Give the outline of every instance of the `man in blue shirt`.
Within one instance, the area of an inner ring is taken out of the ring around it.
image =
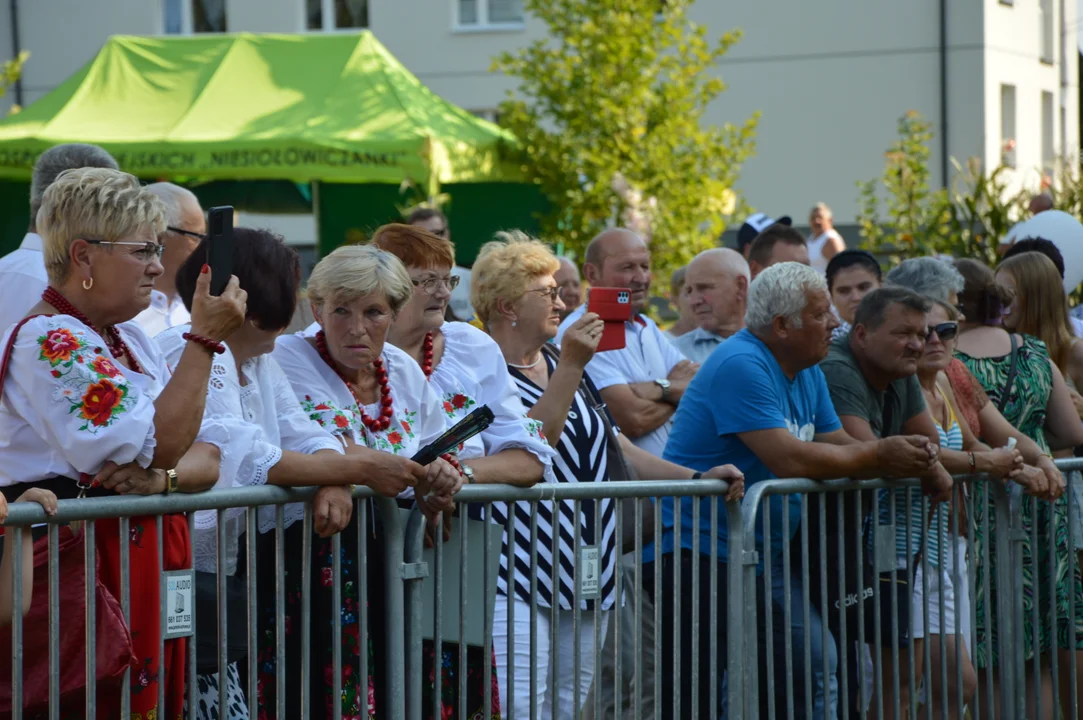
[[[664,458],[699,471],[730,462],[745,474],[746,489],[774,477],[825,479],[890,475],[908,477],[928,472],[937,462],[936,448],[927,437],[896,437],[874,442],[857,442],[843,430],[818,363],[826,356],[836,323],[823,275],[805,265],[788,261],[766,269],[751,283],[745,327],[714,352],[691,382],[678,409]],[[718,536],[711,535],[710,498],[700,501],[700,526],[693,525],[693,499],[682,500],[680,548],[675,545],[673,501],[662,502],[664,533],[660,543],[663,587],[655,595],[656,603],[674,597],[675,569],[680,568],[683,596],[690,590],[693,565],[699,564],[700,578],[710,577],[712,546],[717,547],[719,590],[712,594],[709,582],[700,582],[700,614],[717,602],[720,618],[725,617],[727,597],[724,585],[729,547],[725,516],[718,518]],[[804,675],[805,610],[800,576],[790,575],[790,596],[786,597],[781,547],[792,537],[800,522],[800,496],[774,497],[767,510],[771,516],[771,536],[765,546],[761,513],[755,530],[757,551],[772,556],[772,594],[776,653],[785,647],[783,606],[789,605],[794,687],[799,689]],[[813,697],[795,691],[795,717],[834,718],[836,701],[835,648],[832,640],[824,647],[820,613],[809,608]],[[672,657],[679,631],[681,667],[709,667],[712,648],[724,668],[726,629],[700,646],[700,657],[692,657],[693,635],[701,631],[693,622],[693,602],[683,602],[679,613],[662,611],[662,656]],[[711,683],[720,680],[700,671],[699,706],[682,711],[683,718],[719,717],[719,709],[709,707]],[[692,698],[691,671],[682,673],[680,689],[663,672],[662,707],[671,707],[674,692]],[[699,533],[699,556],[693,554],[693,534]],[[646,562],[655,561],[653,546],[644,553]],[[654,566],[644,571],[650,586]],[[782,695],[776,708],[788,707]]]

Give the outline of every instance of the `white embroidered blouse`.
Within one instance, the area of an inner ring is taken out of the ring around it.
[[[349,437],[356,445],[409,457],[441,435],[446,427],[438,398],[418,365],[410,356],[387,343],[381,356],[388,376],[393,412],[390,427],[375,433],[363,425],[356,400],[347,385],[323,359],[307,339],[306,332],[278,337],[273,356],[287,376],[306,415],[334,434]],[[382,409],[378,403],[364,406],[365,413],[372,418],[379,417]],[[400,497],[413,497],[413,490],[408,488]]]
[[[439,395],[448,426],[452,426],[479,406],[488,405],[494,415],[494,421],[487,429],[467,442],[458,454],[464,459],[497,454],[505,449],[522,448],[535,455],[544,463],[546,479],[551,479],[554,451],[543,437],[541,423],[527,416],[514,379],[509,374],[504,356],[495,341],[484,332],[467,323],[449,322],[441,327],[445,340],[444,352],[431,377],[431,384]]]
[[[21,328],[13,348],[0,402],[0,486],[37,482],[57,475],[77,479],[83,474],[95,475],[108,460],[120,464],[135,462],[148,468],[155,452],[154,403],[171,375],[157,347],[133,321],[116,326],[143,371],[139,374],[118,364],[103,338],[88,326],[66,314],[33,318]],[[6,348],[12,328],[3,334],[2,347]]]
[[[246,384],[241,384],[235,360],[227,345],[225,354],[215,355],[208,387],[207,401],[201,432],[221,448],[220,474],[216,487],[222,488],[266,485],[268,473],[281,459],[283,450],[309,454],[322,450],[343,451],[342,443],[309,419],[302,410],[283,371],[269,354],[246,361],[240,368]],[[199,511],[196,516],[196,536],[192,539],[197,568],[213,570],[215,566],[216,542],[215,532],[203,532],[216,526],[216,511]],[[187,343],[182,336],[190,327],[186,325],[169,329],[156,337],[168,364],[176,365]],[[236,561],[236,539],[242,531],[243,509],[227,512],[229,546],[226,574],[232,574]],[[258,509],[260,533],[274,530],[276,509],[273,505]],[[303,518],[304,504],[294,503],[284,507],[286,527]]]

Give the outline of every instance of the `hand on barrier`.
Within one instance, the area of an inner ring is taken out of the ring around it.
[[[233,276],[220,296],[210,295],[211,273],[208,269],[197,278],[192,307],[191,333],[220,342],[224,341],[244,323],[247,310],[247,292],[240,288],[238,278]]]
[[[1012,480],[1024,487],[1027,493],[1035,497],[1048,500],[1056,500],[1064,493],[1065,483],[1063,475],[1053,467],[1054,473],[1050,473],[1043,468],[1025,465],[1010,476]]]
[[[893,436],[877,441],[877,463],[885,475],[897,477],[911,477],[925,475],[938,464],[939,448],[925,436],[915,435],[911,436]]]
[[[443,543],[450,542],[453,518],[454,506],[437,513],[429,518],[425,525],[424,544],[425,548],[430,549],[435,548],[435,533],[437,524],[442,530]]]
[[[1036,467],[1042,471],[1050,488],[1059,488],[1056,498],[1062,495],[1066,486],[1065,478],[1061,472],[1056,466],[1052,458],[1047,455],[1041,455],[1036,463]]]
[[[395,498],[409,487],[424,486],[427,480],[427,469],[407,458],[385,452],[363,449],[357,456],[364,459],[357,476],[357,484],[363,484],[384,497]]]
[[[1020,452],[1013,448],[1000,448],[980,453],[991,466],[987,470],[990,475],[998,479],[1006,478],[1023,467],[1024,461]]]
[[[716,466],[703,473],[703,477],[707,478],[724,480],[730,483],[729,489],[725,498],[727,502],[743,499],[745,493],[744,480],[744,475],[740,470],[731,464]]]
[[[119,494],[150,495],[161,494],[166,491],[168,481],[165,472],[157,469],[147,469],[134,462],[122,465],[109,461],[95,477],[95,481],[107,490],[111,490]]]
[[[460,471],[442,458],[438,458],[426,467],[426,471],[429,493],[439,496],[451,497],[461,489],[463,482],[463,477]]]
[[[18,497],[15,502],[36,502],[42,506],[46,514],[50,516],[55,515],[57,508],[58,499],[53,492],[40,488],[31,488]],[[8,514],[8,504],[6,498],[0,493],[0,523],[5,522]],[[29,525],[25,528],[29,531]]]
[[[604,323],[597,314],[588,312],[568,328],[563,337],[561,345],[561,361],[568,361],[575,367],[584,368],[593,357],[599,344],[604,327]]]
[[[327,486],[318,490],[313,499],[313,507],[314,529],[320,537],[327,538],[340,532],[348,526],[352,516],[353,504],[350,486]]]

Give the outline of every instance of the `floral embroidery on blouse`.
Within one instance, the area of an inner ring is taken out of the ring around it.
[[[83,337],[65,328],[54,328],[38,338],[41,360],[49,363],[52,368],[51,374],[58,382],[59,386],[55,394],[56,399],[66,401],[69,405],[69,414],[75,414],[86,422],[77,429],[95,434],[99,429],[107,427],[121,414],[130,409],[132,404],[125,378],[115,364],[108,358],[102,355],[102,348],[96,347],[89,350]]]
[[[545,440],[545,436],[543,430],[543,423],[524,415],[524,421],[528,434],[532,437]]]
[[[301,401],[302,408],[308,415],[310,419],[315,421],[322,427],[328,428],[334,434],[346,432],[357,419],[358,415],[355,406],[340,409],[327,402],[317,403],[307,394]]]
[[[442,407],[447,416],[452,419],[459,413],[467,410],[477,403],[474,399],[461,393],[446,393],[443,398]]]
[[[414,439],[413,427],[417,420],[417,411],[405,410],[398,414],[401,419],[398,423],[393,425],[387,430],[376,434],[366,431],[366,443],[371,449],[375,449],[396,454],[400,453],[405,448],[406,440]]]

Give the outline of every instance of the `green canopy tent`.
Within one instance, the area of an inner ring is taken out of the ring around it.
[[[519,224],[532,224],[530,217],[539,204],[536,190],[523,184],[513,136],[438,97],[404,68],[368,31],[351,34],[276,35],[232,34],[166,38],[120,36],[110,39],[96,57],[59,87],[18,114],[0,122],[0,181],[25,183],[40,152],[63,142],[93,142],[114,154],[123,169],[145,179],[167,179],[196,185],[216,181],[246,181],[267,189],[271,180],[318,185],[312,196],[324,250],[342,243],[352,233],[394,218],[400,182],[452,192],[452,213],[466,217],[469,208],[456,207],[460,194],[449,189],[476,186],[479,205],[494,183],[517,185]],[[291,199],[303,206],[310,197],[295,190]],[[242,198],[252,191],[233,187]],[[509,223],[497,219],[492,230]],[[228,192],[213,192],[217,202]],[[456,240],[465,239],[457,226]]]

